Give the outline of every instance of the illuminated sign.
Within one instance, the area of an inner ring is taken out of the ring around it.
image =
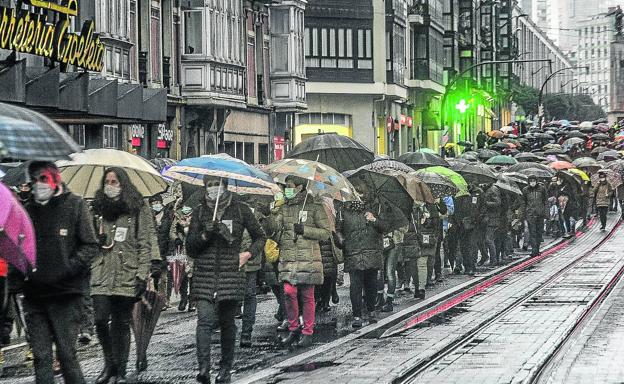
[[[470,108],[470,105],[466,103],[466,101],[467,100],[463,99],[456,105],[456,109],[459,110],[460,113],[463,114]]]
[[[30,12],[24,9],[16,9],[4,7],[0,7],[0,49],[5,49],[23,53],[46,57],[54,61],[98,72],[102,70],[105,48],[98,35],[95,31],[95,23],[92,19],[85,21],[80,34],[70,32],[70,22],[67,17],[78,15],[77,0],[64,0],[59,4],[53,1],[33,0],[24,0],[25,4],[44,9],[50,10],[61,14],[60,20],[53,24],[49,23],[46,15],[39,14]]]

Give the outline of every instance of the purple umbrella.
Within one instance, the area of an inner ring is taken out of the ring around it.
[[[4,258],[8,263],[14,266],[24,273],[27,272],[28,266],[35,267],[36,253],[34,229],[29,217],[26,212],[20,204],[14,197],[12,193],[4,184],[0,183],[0,257]]]

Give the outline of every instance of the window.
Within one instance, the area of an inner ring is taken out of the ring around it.
[[[304,46],[305,62],[307,67],[342,68],[354,68],[353,53],[353,30],[340,28],[305,28]]]
[[[197,11],[185,11],[184,14],[184,54],[203,54],[202,30],[203,30],[202,24],[203,12],[195,10]]]
[[[290,10],[277,8],[278,9],[272,9],[270,14],[271,18],[270,22],[271,34],[271,43],[272,47],[281,47],[278,49],[271,49],[271,65],[273,70],[279,72],[287,72],[289,68],[290,37],[289,32]],[[316,37],[313,34],[313,41]]]
[[[69,133],[77,144],[83,148],[85,148],[86,143],[85,130],[85,125],[69,125],[68,127]]]
[[[151,79],[156,82],[160,82],[161,72],[161,39],[160,16],[160,9],[156,8],[151,8],[150,29],[150,40],[151,56],[150,60],[151,64]]]
[[[102,148],[111,148],[118,149],[118,135],[119,127],[116,125],[103,125],[103,133],[102,138],[103,136]]]

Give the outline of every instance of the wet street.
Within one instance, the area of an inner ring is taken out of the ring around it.
[[[616,215],[611,214],[606,232],[602,232],[595,223],[572,240],[547,239],[544,254],[537,258],[528,258],[522,253],[499,269],[482,268],[476,277],[449,275],[423,302],[404,292],[398,297],[394,312],[377,323],[354,332],[350,326],[351,316],[348,295],[348,274],[344,286],[339,288],[340,304],[326,314],[319,314],[314,347],[292,352],[276,347],[275,304],[272,295],[259,295],[258,318],[254,333],[254,348],[237,350],[237,361],[233,378],[240,383],[297,383],[302,381],[314,383],[435,383],[476,382],[483,383],[516,382],[520,383],[619,382],[624,376],[618,359],[622,352],[624,287],[620,280],[624,265],[624,258],[619,250],[624,246],[623,228],[617,224]],[[195,333],[196,315],[172,308],[162,314],[148,352],[149,366],[147,371],[133,378],[140,383],[193,383],[197,369],[195,354]],[[7,350],[2,383],[32,383],[32,363],[25,360],[26,348],[18,347]],[[94,339],[91,345],[80,349],[81,363],[89,381],[93,381],[102,367],[99,346]],[[219,348],[213,348],[213,361],[219,360]],[[134,365],[134,350],[129,365]]]

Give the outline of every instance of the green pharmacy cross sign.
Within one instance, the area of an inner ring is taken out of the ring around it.
[[[461,99],[460,102],[454,107],[462,114],[464,114],[470,107],[470,105],[466,103],[466,101],[465,99]]]

